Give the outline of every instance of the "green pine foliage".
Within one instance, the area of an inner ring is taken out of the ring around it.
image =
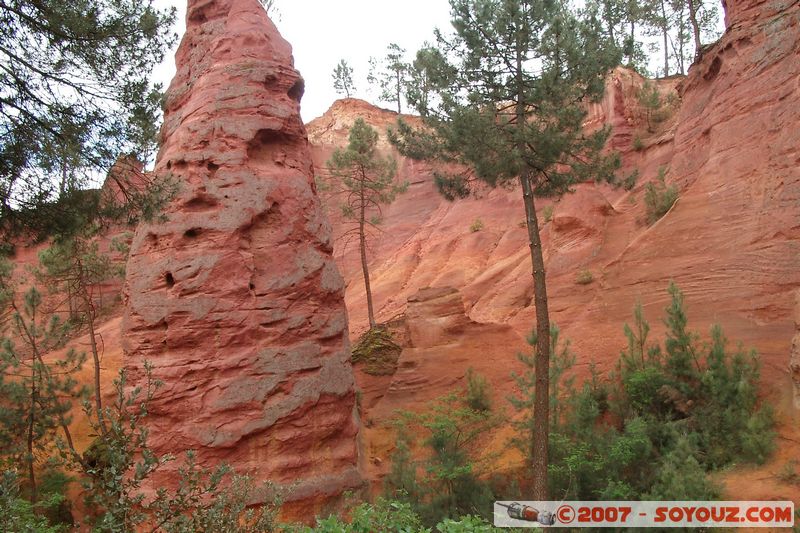
[[[51,525],[47,517],[40,512],[42,502],[38,505],[33,504],[21,495],[20,483],[15,471],[11,469],[4,469],[0,475],[0,530],[11,533],[61,533],[67,530],[62,524]]]
[[[332,73],[333,85],[334,89],[338,94],[342,94],[349,98],[355,91],[355,86],[353,80],[353,70],[349,65],[346,60],[342,59],[337,65]]]
[[[436,161],[441,167],[434,177],[441,193],[448,199],[463,198],[481,187],[513,186],[518,183],[528,231],[539,346],[539,368],[549,366],[549,320],[544,262],[535,197],[558,196],[569,192],[574,184],[585,181],[616,181],[615,172],[620,163],[618,155],[602,151],[610,132],[606,127],[590,133],[583,130],[587,102],[602,98],[607,71],[619,62],[619,52],[603,34],[599,20],[589,12],[576,12],[566,0],[535,2],[496,0],[450,0],[454,35],[437,34],[438,56],[429,56],[425,65],[434,89],[426,100],[410,102],[424,118],[425,127],[416,129],[401,121],[389,137],[404,155]],[[535,498],[547,500],[545,478],[547,474],[547,390],[540,392],[536,408],[539,431],[535,432],[537,469],[544,472],[534,488]],[[545,375],[542,389],[547,389]]]
[[[620,499],[711,500],[720,497],[720,488],[709,479],[707,473],[740,462],[763,463],[773,450],[775,433],[771,411],[757,401],[758,359],[755,353],[738,347],[731,349],[720,328],[714,325],[708,342],[701,342],[698,334],[689,329],[683,293],[672,283],[668,290],[670,297],[664,321],[667,331],[663,344],[651,342],[650,328],[641,305],[635,306],[632,324],[623,327],[628,347],[621,353],[616,371],[604,381],[596,373],[578,390],[561,378],[573,364],[567,344],[556,352],[550,374],[556,395],[551,395],[551,488],[554,497],[568,499]],[[515,377],[521,395],[511,400],[514,406],[523,412],[525,421],[529,420],[535,380],[531,358],[521,355],[529,370],[524,375]],[[519,425],[520,437],[517,443],[525,454],[530,454],[528,433],[532,427],[529,422]]]
[[[686,435],[678,435],[674,443],[669,450],[661,459],[658,465],[654,481],[650,489],[642,498],[649,500],[688,500],[709,501],[718,499],[721,495],[721,489],[708,478],[705,468],[697,458],[702,452],[692,445],[690,437]]]
[[[394,158],[380,154],[378,148],[378,132],[359,117],[350,129],[349,143],[346,149],[337,149],[328,162],[329,176],[325,178],[320,178],[323,188],[340,201],[341,214],[352,226],[340,237],[346,240],[353,238],[358,239],[362,270],[364,278],[369,324],[371,329],[377,327],[370,282],[367,253],[367,239],[369,231],[376,229],[381,223],[383,206],[391,204],[399,194],[407,190],[408,182],[396,183],[397,164]]]
[[[417,109],[423,116],[427,116],[432,103],[432,98],[435,94],[435,88],[438,81],[437,69],[443,62],[443,55],[437,48],[426,42],[422,48],[418,50],[414,59],[406,68],[406,76],[404,92],[405,97],[408,102],[415,102]]]
[[[398,114],[402,113],[403,96],[409,82],[414,82],[409,77],[410,66],[405,61],[406,50],[395,43],[391,43],[387,46],[386,54],[382,59],[370,58],[370,68],[368,76],[368,82],[379,89],[379,100],[396,104]],[[417,70],[415,79],[419,83],[419,70]],[[424,84],[415,86],[424,89]],[[424,56],[421,61],[425,61]]]
[[[667,169],[662,166],[659,170],[658,176],[654,182],[650,182],[645,185],[644,199],[646,211],[646,217],[647,223],[652,225],[666,214],[672,207],[678,198],[679,192],[676,185],[667,186],[665,181]]]
[[[481,374],[477,373],[470,367],[466,373],[466,381],[465,400],[468,406],[472,409],[479,412],[484,411],[490,411],[492,407],[490,386],[486,377]]]
[[[663,104],[661,96],[657,86],[650,81],[646,81],[638,91],[637,96],[640,105],[644,112],[647,125],[648,132],[653,132],[653,123],[661,116],[657,113],[661,108]]]
[[[386,491],[389,497],[400,498],[408,502],[426,525],[432,526],[446,518],[456,518],[473,515],[489,518],[493,493],[488,483],[481,478],[479,462],[482,456],[476,446],[478,439],[498,423],[498,418],[485,411],[475,410],[466,405],[465,398],[452,394],[434,401],[427,411],[420,413],[402,412],[396,422],[400,443],[392,456],[392,472],[386,482]],[[428,453],[426,458],[419,462],[410,460],[409,450],[415,445],[423,445]],[[410,436],[411,432],[422,437],[414,443]]]
[[[407,429],[397,423],[397,439],[395,447],[390,458],[392,467],[384,480],[384,491],[389,496],[405,502],[421,502],[423,488],[419,485],[417,472],[418,466],[412,455],[411,451],[415,441]]]
[[[519,393],[508,398],[514,409],[524,412],[524,416],[520,421],[515,423],[519,438],[514,440],[514,444],[527,456],[531,453],[530,445],[533,440],[531,434],[534,430],[533,419],[533,409],[535,398],[535,385],[536,381],[535,368],[536,357],[538,348],[538,336],[535,330],[527,339],[527,343],[531,346],[532,351],[531,355],[520,353],[516,356],[523,364],[526,370],[522,374],[512,373],[511,377],[517,386]],[[574,378],[564,375],[574,365],[575,356],[571,349],[571,342],[567,339],[561,342],[560,330],[557,325],[551,324],[550,338],[552,358],[549,370],[550,384],[549,399],[551,428],[559,427],[563,418],[564,398],[574,393]]]
[[[446,518],[431,527],[426,527],[422,520],[409,503],[379,498],[373,503],[363,503],[352,509],[350,521],[334,516],[317,520],[314,527],[281,524],[281,530],[293,533],[431,533],[491,533],[509,530],[494,528],[483,518],[470,515],[463,516],[457,520]]]
[[[348,523],[335,516],[324,519],[318,519],[315,527],[297,528],[298,533],[362,533],[377,531],[392,533],[431,531],[424,528],[419,517],[412,509],[411,504],[379,498],[374,504],[365,503],[358,506],[353,510],[351,519]]]
[[[35,288],[28,289],[19,304],[14,298],[12,288],[5,288],[11,294],[9,302],[11,308],[9,337],[0,339],[0,396],[4,400],[0,406],[0,463],[6,468],[18,467],[25,472],[24,483],[32,503],[36,504],[39,497],[38,471],[45,465],[53,466],[59,464],[57,449],[60,441],[59,432],[70,424],[72,406],[86,396],[87,391],[79,386],[74,376],[80,369],[85,359],[84,355],[69,349],[62,358],[45,360],[45,354],[63,346],[66,334],[64,326],[54,314],[48,317],[44,310],[41,293]],[[11,338],[21,339],[19,346]]]
[[[0,2],[0,59],[4,73],[0,78],[0,207],[0,229],[6,235],[41,231],[43,226],[70,225],[72,220],[82,218],[96,200],[96,194],[85,190],[96,173],[105,174],[119,157],[129,154],[145,162],[155,149],[162,101],[161,88],[150,84],[152,67],[159,64],[177,37],[168,31],[175,19],[175,9],[159,10],[152,1],[97,0],[92,2],[34,1]]]

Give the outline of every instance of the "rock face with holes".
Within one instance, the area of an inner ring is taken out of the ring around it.
[[[357,419],[341,277],[333,261],[330,230],[316,195],[307,137],[298,111],[304,83],[294,68],[290,45],[281,37],[257,0],[189,0],[186,32],[176,57],[178,70],[167,95],[161,147],[155,172],[171,176],[181,189],[166,211],[167,221],[139,226],[133,242],[127,271],[123,333],[126,367],[133,383],[143,384],[145,360],[152,363],[154,377],[165,382],[150,405],[151,446],[159,453],[181,454],[194,449],[203,467],[225,463],[256,478],[292,486],[286,501],[312,516],[340,494],[361,484],[357,468]],[[155,485],[177,481],[175,467],[160,472]]]

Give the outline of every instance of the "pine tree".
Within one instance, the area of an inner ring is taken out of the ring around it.
[[[36,504],[38,496],[37,469],[55,455],[58,433],[61,428],[69,435],[70,412],[73,401],[85,397],[85,391],[79,387],[74,377],[86,358],[71,349],[62,358],[46,361],[44,355],[62,346],[65,339],[63,324],[54,315],[48,320],[43,310],[42,295],[32,287],[24,295],[21,305],[11,296],[9,304],[13,311],[11,317],[11,335],[21,340],[21,349],[8,337],[0,341],[0,396],[4,400],[0,410],[0,426],[1,462],[25,466],[31,501]]]
[[[275,21],[281,19],[281,15],[279,10],[277,7],[277,0],[258,0],[264,8],[271,20]]]
[[[393,158],[381,156],[377,150],[378,133],[359,117],[350,130],[348,147],[344,149],[337,149],[328,162],[331,175],[326,184],[334,194],[341,198],[341,209],[345,218],[354,222],[356,227],[345,233],[345,237],[355,235],[358,239],[367,300],[369,324],[371,329],[377,326],[374,310],[367,259],[367,236],[369,228],[375,228],[381,222],[382,206],[392,203],[397,194],[405,191],[407,184],[396,184],[394,180],[396,175],[396,162]]]
[[[535,406],[537,381],[536,376],[536,367],[538,344],[538,335],[534,329],[527,341],[534,351],[531,355],[519,353],[517,357],[527,368],[523,374],[512,373],[511,377],[516,384],[520,395],[509,396],[509,401],[516,410],[524,413],[523,419],[515,423],[522,437],[515,442],[517,447],[532,459],[534,451],[532,445],[534,440],[533,435],[536,430],[535,420],[533,412]],[[565,408],[562,404],[562,397],[574,394],[573,384],[574,378],[565,376],[575,363],[575,356],[571,349],[571,344],[568,339],[561,343],[559,351],[560,330],[555,324],[551,324],[550,345],[551,361],[549,367],[549,374],[550,396],[549,400],[550,412],[549,417],[551,430],[557,432],[563,420]]]
[[[54,294],[67,294],[71,318],[76,325],[87,327],[94,370],[94,395],[96,411],[99,421],[99,428],[104,435],[107,431],[102,404],[100,376],[100,367],[102,344],[98,338],[97,323],[101,301],[101,283],[122,275],[122,268],[112,262],[109,256],[98,253],[98,243],[89,236],[73,236],[56,241],[53,246],[40,253],[39,258],[41,266],[37,273],[40,281],[44,282]]]
[[[335,68],[332,74],[334,88],[338,94],[344,94],[347,98],[351,98],[351,93],[355,91],[354,83],[352,78],[353,70],[343,58]]]
[[[414,61],[408,66],[405,87],[405,94],[407,102],[415,102],[417,110],[425,116],[431,107],[431,100],[437,81],[437,66],[443,65],[443,57],[441,52],[427,42],[416,54]]]
[[[651,0],[590,0],[587,4],[587,11],[598,18],[601,24],[602,30],[625,59],[625,63],[630,67],[642,71],[646,66],[646,57],[640,41],[637,35],[637,26],[643,24],[648,20],[653,7]]]
[[[0,232],[7,234],[38,228],[54,217],[72,218],[87,209],[87,192],[82,191],[95,173],[106,173],[121,154],[132,154],[144,161],[155,148],[161,100],[160,88],[152,86],[149,79],[152,68],[160,63],[176,36],[167,32],[175,17],[175,10],[161,11],[155,8],[153,0],[99,0],[92,2],[77,2],[20,0],[0,3],[0,96]],[[37,210],[47,206],[45,213]]]
[[[370,58],[370,71],[368,77],[368,82],[379,87],[380,91],[379,100],[396,103],[398,115],[402,113],[402,97],[407,81],[409,67],[404,61],[406,50],[395,43],[390,43],[387,48],[386,56],[379,62],[374,58]]]
[[[544,263],[534,196],[566,194],[574,183],[589,179],[610,180],[618,164],[617,157],[600,155],[609,133],[606,129],[587,134],[582,130],[586,102],[602,96],[606,72],[620,60],[617,50],[601,32],[599,21],[591,17],[577,18],[563,1],[483,0],[450,0],[455,34],[451,39],[439,34],[438,47],[447,60],[437,67],[436,108],[427,110],[427,131],[416,131],[401,122],[391,138],[405,154],[463,165],[471,171],[455,175],[441,175],[436,179],[441,192],[450,198],[466,197],[476,181],[495,186],[520,182],[530,245],[537,327],[536,395],[533,468],[536,478],[533,499],[547,500],[550,332]]]

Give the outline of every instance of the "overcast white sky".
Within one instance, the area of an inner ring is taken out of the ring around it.
[[[409,58],[427,40],[432,40],[434,27],[450,30],[449,2],[445,0],[405,0],[401,2],[385,0],[277,0],[279,19],[274,21],[285,39],[291,43],[294,52],[295,66],[306,80],[306,90],[302,102],[302,117],[307,122],[324,113],[339,96],[333,91],[331,73],[340,59],[346,59],[354,71],[357,92],[354,96],[375,102],[375,95],[367,92],[366,78],[369,56],[383,57],[388,43],[395,42],[408,50]],[[158,7],[175,6],[178,10],[177,34],[183,36],[186,0],[155,0]],[[154,74],[167,87],[175,72],[173,50]],[[391,109],[392,104],[383,104]]]

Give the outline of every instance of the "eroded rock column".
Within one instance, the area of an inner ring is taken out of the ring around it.
[[[313,172],[306,134],[298,111],[304,83],[294,68],[290,45],[281,37],[257,0],[188,0],[186,33],[176,56],[177,73],[168,91],[156,174],[171,176],[181,189],[167,210],[168,222],[140,225],[133,241],[126,279],[126,313],[123,325],[125,364],[133,383],[142,383],[144,361],[154,363],[154,377],[164,382],[150,409],[151,446],[159,453],[181,454],[193,448],[203,466],[225,463],[258,479],[292,486],[288,501],[322,503],[358,485],[354,383],[350,364],[342,279],[333,261],[329,229],[314,189]],[[166,469],[156,483],[175,483],[176,471]]]

